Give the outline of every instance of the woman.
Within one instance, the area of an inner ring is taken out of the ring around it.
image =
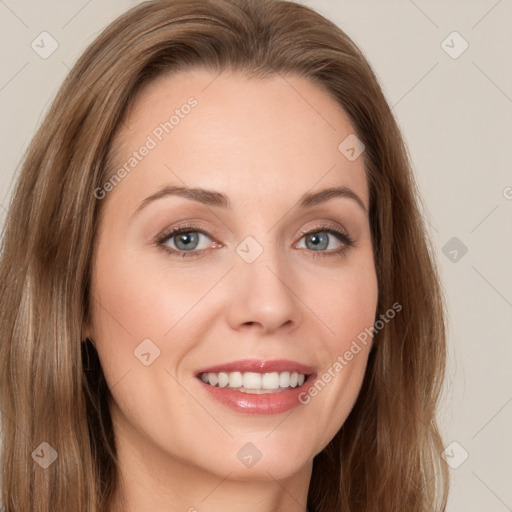
[[[339,28],[306,6],[284,1],[202,0],[156,0],[138,5],[109,25],[77,61],[28,149],[6,224],[1,264],[1,401],[3,436],[2,492],[5,510],[106,511],[244,510],[273,511],[424,511],[445,510],[448,477],[435,415],[445,364],[443,304],[437,273],[418,206],[419,199],[401,135],[376,78],[361,52]]]

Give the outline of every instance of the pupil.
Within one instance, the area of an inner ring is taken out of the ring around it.
[[[317,249],[318,247],[325,248],[326,246],[326,241],[324,236],[317,233],[316,234],[310,235],[309,239],[314,245]],[[323,242],[322,238],[324,238]]]
[[[189,247],[194,244],[193,243],[194,239],[194,235],[191,233],[183,233],[179,235],[179,241],[177,245],[182,244],[186,247],[185,248]]]

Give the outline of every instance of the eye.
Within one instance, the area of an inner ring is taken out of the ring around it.
[[[351,237],[340,229],[327,224],[322,224],[301,232],[301,239],[305,240],[306,247],[313,256],[318,256],[325,257],[345,254],[346,251],[355,244]],[[199,247],[201,237],[211,238],[203,229],[198,226],[192,225],[183,225],[164,232],[155,240],[157,247],[171,255],[175,255],[179,257],[194,257],[201,256],[208,244],[204,247]],[[337,249],[326,251],[329,247],[334,239],[337,239],[340,247]],[[214,243],[214,247],[222,247],[222,244]]]
[[[198,247],[200,238],[203,237],[210,238],[201,228],[191,225],[183,225],[163,233],[157,240],[158,247],[171,254],[183,257],[197,256],[195,249],[206,249]],[[194,252],[191,254],[186,254],[186,253]]]
[[[336,255],[343,255],[349,248],[354,246],[356,244],[349,235],[341,230],[330,225],[323,224],[301,232],[302,236],[301,240],[305,240],[306,249],[311,249],[313,257],[314,256],[326,257]],[[338,239],[338,244],[342,246],[337,249],[330,247],[335,250],[325,251],[334,239]]]

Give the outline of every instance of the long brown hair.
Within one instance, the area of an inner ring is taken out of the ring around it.
[[[160,75],[199,66],[217,73],[225,69],[241,70],[248,76],[294,75],[307,78],[328,92],[347,114],[365,148],[363,155],[370,193],[370,220],[378,283],[378,317],[398,302],[403,310],[375,336],[362,388],[352,412],[328,446],[315,457],[307,504],[313,512],[417,512],[445,510],[448,488],[448,470],[440,455],[443,447],[435,417],[445,366],[444,303],[431,246],[420,212],[420,199],[400,131],[373,72],[360,50],[342,30],[310,8],[293,2],[268,0],[156,0],[138,4],[108,26],[86,50],[65,80],[26,153],[6,222],[0,264],[0,402],[2,418],[2,498],[6,511],[107,512],[118,480],[116,452],[108,405],[111,398],[93,345],[82,342],[82,327],[89,314],[92,258],[101,205],[94,193],[112,174],[112,141],[128,109],[144,85]],[[36,464],[34,450],[48,450],[46,441],[59,456],[46,470]]]

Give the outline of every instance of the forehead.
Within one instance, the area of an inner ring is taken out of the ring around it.
[[[112,195],[141,195],[154,192],[157,188],[171,184],[183,186],[199,186],[223,191],[242,203],[274,192],[298,197],[308,190],[324,186],[343,185],[354,189],[368,205],[363,156],[352,161],[340,149],[347,137],[354,137],[354,129],[348,117],[328,93],[306,78],[290,75],[276,75],[264,78],[249,78],[240,72],[228,71],[218,74],[200,69],[160,77],[146,86],[131,106],[114,143],[116,154],[114,172],[123,166],[129,171]]]

